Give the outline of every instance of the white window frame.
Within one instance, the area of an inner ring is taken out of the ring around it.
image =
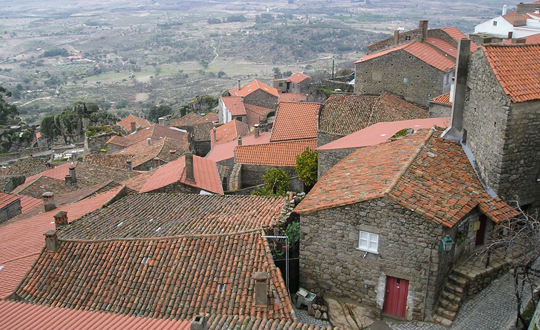
[[[379,254],[378,250],[379,244],[379,234],[372,233],[364,231],[359,231],[359,239],[358,243],[357,250],[363,251],[375,254]],[[374,248],[370,245],[374,244],[376,248]]]

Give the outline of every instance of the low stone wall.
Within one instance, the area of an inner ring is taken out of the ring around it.
[[[508,272],[512,265],[508,263],[503,263],[499,264],[489,271],[487,270],[483,273],[477,275],[467,283],[465,290],[467,296],[471,297],[477,294],[481,291],[494,280],[500,277],[504,274]]]
[[[5,162],[11,160],[29,156],[35,153],[43,152],[48,150],[48,147],[39,147],[37,148],[33,148],[21,149],[19,152],[15,152],[3,154],[0,155],[0,162]]]

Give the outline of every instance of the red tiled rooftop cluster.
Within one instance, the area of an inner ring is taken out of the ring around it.
[[[320,103],[304,102],[283,102],[279,103],[273,128],[272,135],[270,139],[271,142],[278,142],[290,140],[308,139],[317,138],[317,116],[321,105]]]
[[[136,124],[136,128],[140,128],[141,127],[143,128],[151,126],[151,123],[147,120],[139,117],[132,114],[130,114],[125,118],[118,122],[117,121],[117,125],[119,125],[123,127],[129,132],[131,131],[131,122],[135,122]]]
[[[236,163],[243,164],[263,165],[272,166],[296,166],[296,157],[300,155],[307,148],[316,149],[317,139],[305,139],[307,140],[287,141],[245,146],[238,146],[236,149]]]

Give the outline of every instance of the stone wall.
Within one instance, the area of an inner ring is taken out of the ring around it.
[[[352,84],[347,83],[349,82],[344,82],[333,80],[325,80],[323,83],[324,86],[331,89],[335,90],[336,89],[341,89],[342,92],[349,93],[353,93],[354,91],[355,86]]]
[[[457,48],[458,44],[458,42],[446,32],[444,30],[440,29],[429,29],[428,32],[428,37],[431,37],[440,39],[445,41],[453,46]]]
[[[442,253],[438,251],[438,243],[443,234],[443,228],[386,198],[377,199],[317,212],[307,215],[301,215],[300,276],[301,286],[320,294],[327,292],[335,295],[349,298],[372,307],[382,309],[384,301],[386,277],[390,276],[410,280],[406,315],[408,319],[421,319],[424,305],[424,294],[428,292],[426,314],[429,318],[435,302],[436,283],[441,283],[439,277],[447,274],[439,274],[439,260]],[[379,254],[367,253],[357,249],[360,230],[379,234]],[[432,259],[429,286],[426,287],[427,275],[430,255]]]
[[[367,54],[371,54],[403,44],[413,41],[420,41],[422,36],[422,31],[421,27],[416,29],[404,32],[400,32],[397,43],[394,36],[388,38],[372,44],[367,46]]]
[[[105,145],[108,140],[112,137],[117,135],[117,132],[108,132],[102,134],[96,135],[92,137],[87,137],[85,133],[84,145],[85,155],[94,154],[98,154],[102,146]],[[108,149],[108,153],[111,154],[117,151],[123,149],[117,146],[109,145]]]
[[[355,94],[381,95],[386,91],[402,97],[407,101],[411,102],[426,108],[428,100],[445,92],[444,84],[445,72],[439,70],[429,65],[412,55],[403,50],[398,50],[382,56],[363,62],[356,63]]]
[[[429,118],[430,118],[451,117],[452,113],[452,106],[433,102],[428,102],[429,106]]]
[[[269,93],[259,89],[255,91],[244,97],[244,103],[247,104],[263,107],[271,109],[275,109],[278,99],[277,97]]]
[[[515,104],[511,102],[495,77],[481,50],[473,54],[469,63],[469,74],[467,84],[468,95],[466,95],[463,119],[463,127],[466,132],[466,142],[475,157],[475,164],[483,182],[493,189],[501,196],[510,201],[515,200],[517,196],[521,205],[532,203],[538,205],[540,197],[540,185],[537,181],[537,177],[540,166],[540,138],[538,134],[540,130],[540,101],[532,101]]]
[[[317,147],[327,144],[336,140],[342,137],[343,136],[332,135],[320,132],[318,132],[317,135]]]
[[[357,149],[358,148],[351,148],[347,149],[323,150],[319,150],[318,155],[318,177],[319,179],[329,170],[340,161]]]
[[[0,210],[0,223],[2,223],[20,214],[21,214],[21,208],[20,199],[18,199]]]
[[[262,177],[268,169],[279,168],[283,170],[291,177],[296,176],[296,172],[293,167],[285,166],[279,167],[275,166],[257,165],[246,164],[242,164],[241,175],[240,173],[241,181],[241,188],[244,188],[257,185],[264,183]]]

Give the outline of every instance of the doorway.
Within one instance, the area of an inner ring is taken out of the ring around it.
[[[484,245],[486,226],[487,220],[487,216],[483,214],[482,213],[479,217],[480,225],[478,230],[476,233],[476,240],[475,245],[477,246]]]
[[[383,310],[385,313],[399,317],[404,318],[406,317],[406,311],[408,291],[409,281],[404,279],[397,278],[388,276],[386,284],[386,291]]]

